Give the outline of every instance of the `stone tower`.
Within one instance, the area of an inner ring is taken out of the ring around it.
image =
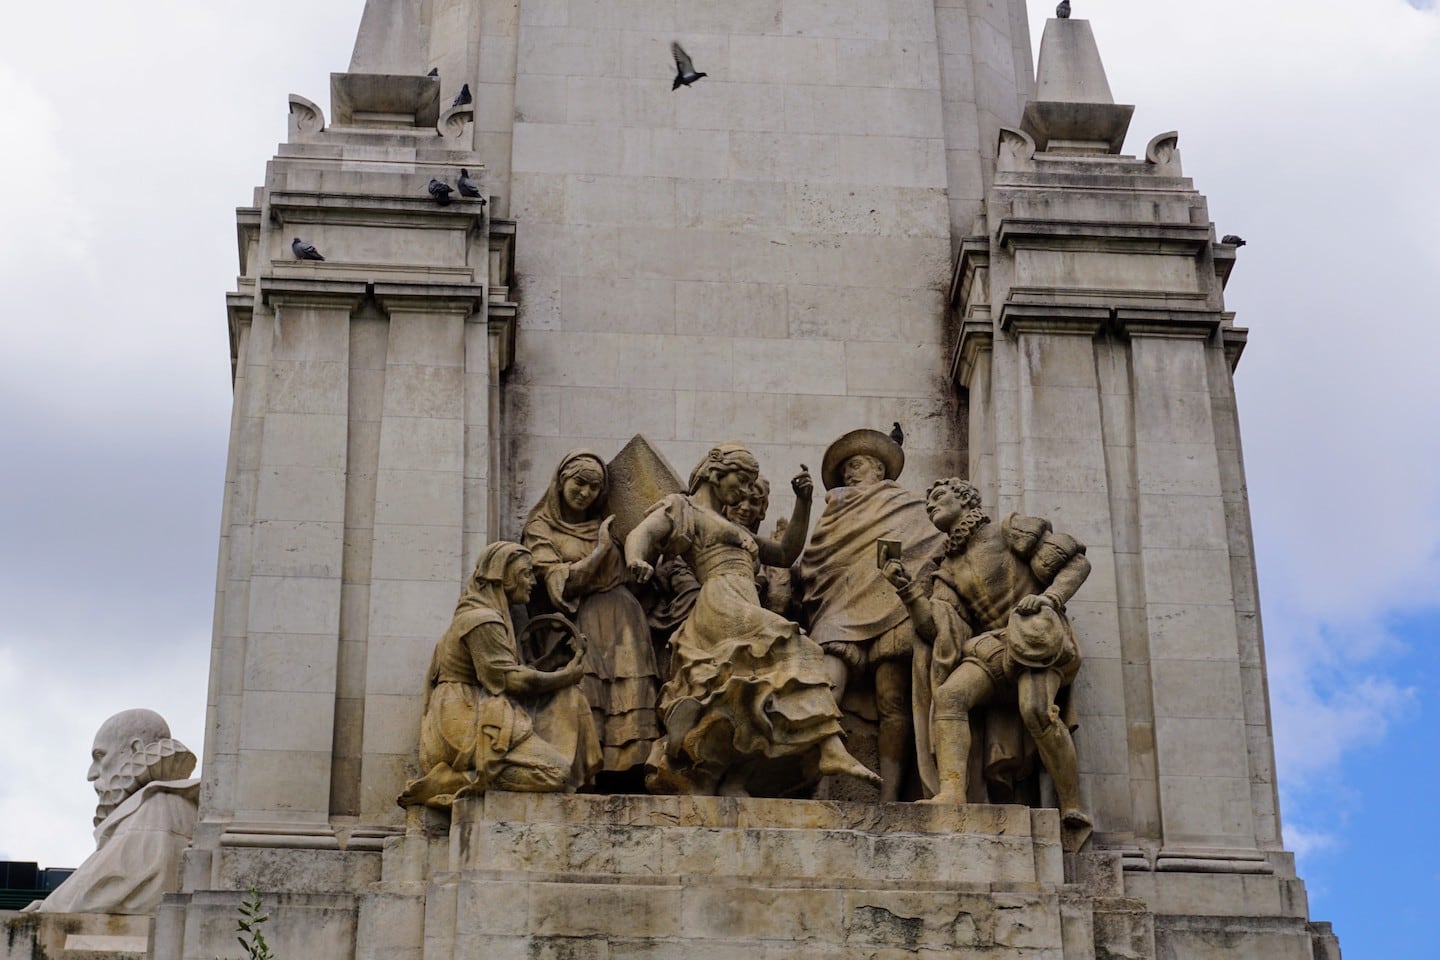
[[[235,902],[253,884],[270,903],[278,952],[327,958],[493,956],[857,956],[980,948],[995,956],[1211,956],[1223,940],[1236,956],[1312,957],[1332,948],[1281,845],[1249,526],[1230,375],[1244,341],[1221,300],[1235,250],[1215,242],[1204,199],[1181,174],[1174,133],[1152,139],[1143,158],[1120,155],[1131,108],[1114,105],[1087,22],[1050,21],[1036,86],[1022,0],[747,0],[721,7],[698,0],[367,0],[349,71],[332,75],[330,110],[292,96],[289,134],[239,221],[240,277],[228,303],[236,391],[220,555],[201,817],[182,884],[157,917],[154,956],[206,960],[228,943]],[[1096,573],[1072,609],[1086,663],[1076,687],[1083,790],[1097,822],[1089,848],[1062,861],[1053,811],[984,806],[984,814],[857,813],[847,805],[672,808],[661,799],[457,806],[455,829],[402,812],[394,798],[414,769],[423,673],[471,562],[487,541],[513,536],[563,451],[584,445],[609,455],[639,432],[683,470],[722,437],[744,438],[770,474],[786,476],[844,430],[904,423],[909,488],[967,470],[993,511],[1045,514],[1087,541]],[[465,168],[489,199],[435,203],[426,187]],[[708,78],[672,93],[670,41],[682,43]],[[778,905],[765,926],[714,920],[736,898]],[[727,869],[768,888],[706,886]],[[688,918],[635,934],[634,916]],[[325,261],[296,260],[292,239],[314,243]]]

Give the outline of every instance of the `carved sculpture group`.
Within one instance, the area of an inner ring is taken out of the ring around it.
[[[983,513],[977,489],[957,477],[935,481],[924,498],[898,485],[905,453],[893,437],[862,428],[831,443],[821,466],[827,501],[807,545],[814,482],[805,467],[791,480],[795,509],[767,538],[760,533],[770,491],[754,456],[739,442],[719,443],[696,465],[683,489],[664,496],[619,532],[610,509],[611,467],[594,451],[567,453],[523,527],[522,543],[496,542],[484,550],[431,660],[419,746],[423,776],[407,785],[400,804],[448,807],[456,797],[487,790],[651,792],[715,795],[807,796],[826,775],[851,778],[879,787],[882,802],[911,797],[938,803],[1038,801],[1035,773],[1047,771],[1067,827],[1089,829],[1080,794],[1069,693],[1081,656],[1064,608],[1090,572],[1083,545],[1040,518],[1012,514],[995,524]],[[854,703],[877,720],[878,775],[855,758],[844,744],[842,705]],[[517,635],[511,607],[528,605],[531,626]]]

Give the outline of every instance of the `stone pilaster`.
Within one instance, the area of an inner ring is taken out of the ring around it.
[[[1127,894],[1142,898],[1157,912],[1156,934],[1182,955],[1238,917],[1264,917],[1276,926],[1275,949],[1308,951],[1311,939],[1292,860],[1281,848],[1253,554],[1232,378],[1247,333],[1224,308],[1223,288],[1235,261],[1233,248],[1216,242],[1204,199],[1183,176],[1174,132],[1152,138],[1142,159],[1118,154],[1132,108],[1113,105],[1088,25],[1051,20],[1044,41],[1064,55],[1048,60],[1042,45],[1040,88],[1053,100],[1027,105],[1023,129],[1000,131],[996,179],[985,206],[986,237],[963,244],[950,292],[961,323],[952,372],[969,393],[972,478],[998,516],[1012,510],[1043,516],[1086,543],[1094,572],[1069,607],[1085,660],[1073,689],[1081,725],[1076,733],[1084,799],[1096,823],[1091,848],[1119,855]]]
[[[414,678],[424,676],[433,644],[448,624],[466,562],[463,552],[467,413],[478,414],[478,422],[488,428],[488,388],[478,411],[469,395],[466,371],[467,320],[482,303],[480,287],[376,285],[375,296],[390,318],[379,431],[370,583],[369,637],[365,678],[360,814],[366,823],[401,822],[401,812],[394,803],[397,788],[413,767],[422,698]]]

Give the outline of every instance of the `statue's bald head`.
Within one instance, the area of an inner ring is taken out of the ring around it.
[[[103,722],[95,737],[95,748],[99,749],[103,745],[113,745],[128,744],[137,739],[142,745],[171,737],[170,727],[161,715],[149,709],[139,708],[118,712]]]
[[[146,780],[145,748],[170,740],[170,729],[163,717],[154,711],[146,709],[129,709],[113,715],[102,724],[95,737],[92,749],[92,761],[86,778],[94,784],[100,801],[96,817],[97,825],[115,807]]]

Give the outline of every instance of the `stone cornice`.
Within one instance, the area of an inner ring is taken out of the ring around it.
[[[1227,360],[1229,368],[1233,374],[1237,367],[1242,354],[1248,340],[1248,328],[1229,326],[1224,326],[1221,331],[1222,344]],[[1234,315],[1227,315],[1227,323],[1232,319]]]
[[[442,208],[429,198],[366,195],[362,196],[300,192],[271,191],[267,206],[270,219],[277,225],[322,223],[387,228],[402,226],[413,229],[479,229],[484,222],[485,206],[477,201],[457,200]]]
[[[963,238],[953,265],[948,297],[951,308],[962,308],[969,298],[978,271],[987,268],[989,264],[989,238],[984,235],[970,235]]]
[[[236,234],[238,250],[239,271],[242,276],[249,272],[249,255],[250,245],[258,243],[263,218],[261,209],[257,207],[241,207],[236,209]]]
[[[1007,334],[1036,333],[1052,333],[1093,336],[1101,332],[1109,323],[1112,311],[1109,307],[1061,303],[1032,303],[1009,301],[1000,308],[999,328]]]
[[[1140,336],[1187,339],[1207,339],[1219,331],[1222,321],[1222,314],[1212,310],[1187,310],[1182,308],[1161,310],[1126,307],[1117,307],[1114,311],[1114,321],[1116,330],[1124,335],[1132,337]]]
[[[260,280],[260,291],[262,302],[269,306],[304,305],[353,308],[366,296],[368,285],[363,281],[315,276],[305,277],[268,276]]]
[[[993,325],[991,321],[968,320],[962,323],[960,335],[951,362],[950,374],[952,381],[967,389],[970,388],[974,373],[981,354],[992,349],[994,340]]]
[[[377,282],[372,285],[372,291],[377,301],[388,312],[402,311],[457,314],[465,318],[477,312],[484,302],[484,286],[480,284],[450,283],[419,283]]]
[[[1133,249],[1159,253],[1182,252],[1199,255],[1210,242],[1211,228],[1209,224],[1173,223],[1169,224],[1137,221],[1032,219],[1008,217],[999,222],[997,240],[1008,248],[1041,246],[1053,249],[1093,249],[1097,240],[1110,249]]]

